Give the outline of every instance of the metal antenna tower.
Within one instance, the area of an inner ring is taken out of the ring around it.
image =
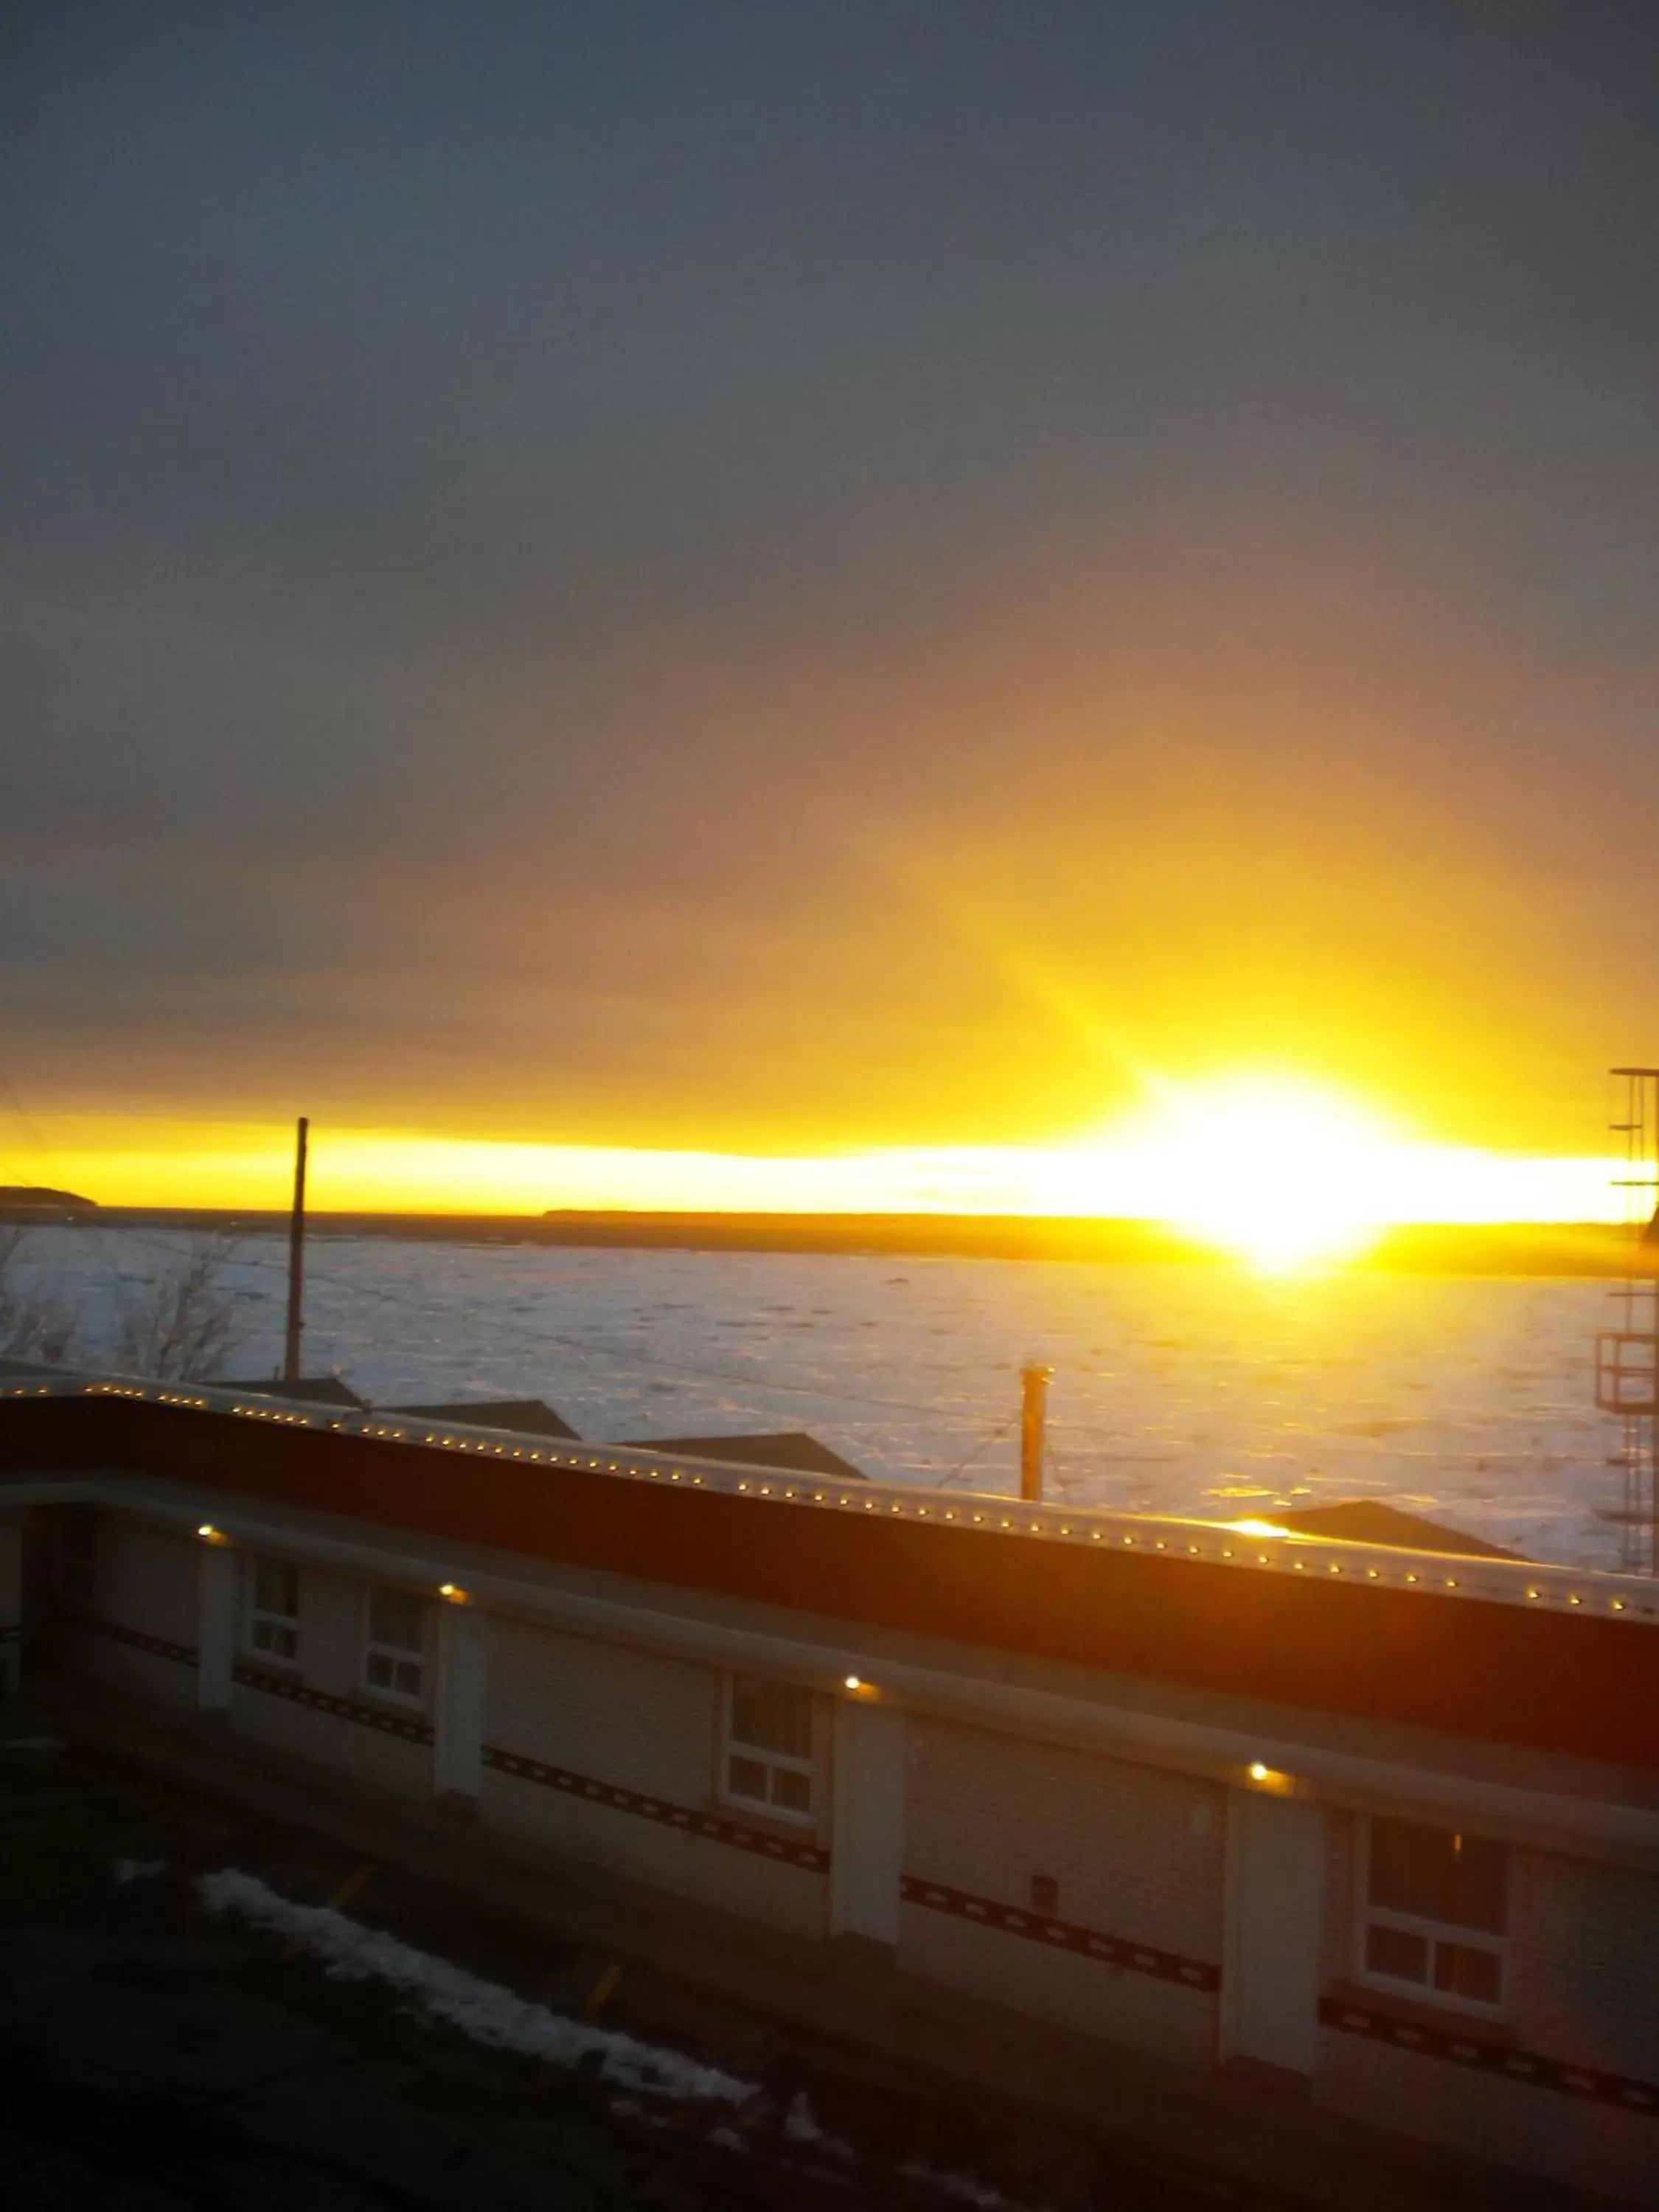
[[[1621,1566],[1628,1572],[1659,1574],[1659,1068],[1623,1067],[1611,1071],[1622,1102],[1608,1127],[1624,1139],[1625,1173],[1617,1180],[1624,1195],[1626,1273],[1622,1285],[1609,1295],[1620,1304],[1620,1327],[1598,1334],[1596,1344],[1596,1403],[1622,1421],[1623,1501],[1599,1516],[1621,1528]]]

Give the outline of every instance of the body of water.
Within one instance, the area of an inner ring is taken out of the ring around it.
[[[587,1437],[605,1438],[805,1427],[881,1480],[1005,1489],[1017,1486],[1018,1369],[1030,1358],[1052,1365],[1050,1491],[1081,1503],[1225,1517],[1356,1496],[1380,1497],[1550,1560],[1614,1566],[1618,1534],[1595,1516],[1617,1490],[1618,1427],[1593,1407],[1591,1345],[1609,1313],[1606,1283],[1352,1273],[1269,1279],[1225,1265],[1127,1265],[579,1249],[318,1236],[308,1249],[306,1370],[338,1372],[372,1401],[539,1395]],[[109,1356],[121,1325],[191,1241],[174,1232],[105,1228],[31,1230],[12,1266],[76,1310],[87,1352]],[[280,1237],[246,1237],[222,1276],[242,1334],[230,1368],[243,1376],[272,1372],[281,1353],[287,1251]]]

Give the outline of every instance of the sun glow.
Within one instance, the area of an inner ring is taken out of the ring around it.
[[[1149,1178],[1163,1189],[1162,1217],[1243,1258],[1261,1271],[1276,1273],[1347,1259],[1363,1252],[1387,1224],[1411,1218],[1418,1149],[1382,1120],[1339,1094],[1292,1078],[1245,1075],[1167,1092],[1143,1147]]]

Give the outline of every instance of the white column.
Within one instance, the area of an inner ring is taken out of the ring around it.
[[[897,1945],[900,1927],[900,1891],[905,1847],[905,1798],[908,1732],[905,1713],[896,1707],[851,1697],[836,1705],[834,1732],[833,1826],[830,1907],[830,1934],[854,1933],[888,1945]]]
[[[24,1516],[21,1510],[0,1514],[0,1697],[15,1695],[21,1680],[21,1632],[22,1619]]]
[[[443,1602],[439,1605],[434,1715],[434,1790],[438,1796],[460,1797],[476,1802],[480,1793],[487,1663],[487,1627],[484,1615],[470,1604]]]
[[[1236,1788],[1229,1791],[1222,2010],[1222,2057],[1251,2059],[1310,2078],[1316,2069],[1324,1876],[1325,1814],[1317,1804],[1265,1792]]]
[[[228,1713],[232,1698],[232,1671],[235,1657],[241,1583],[241,1556],[232,1546],[204,1539],[198,1545],[198,1705],[204,1712]]]

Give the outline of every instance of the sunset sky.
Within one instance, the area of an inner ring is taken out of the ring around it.
[[[1623,0],[1057,0],[810,4],[117,5],[18,0],[0,15],[0,1181],[70,1181],[105,1200],[280,1204],[283,1127],[308,1111],[336,1204],[1040,1203],[1042,1187],[1128,1212],[1158,1114],[1247,1078],[1314,1088],[1438,1159],[1442,1206],[1583,1215],[1604,1180],[1605,1067],[1659,1054],[1659,9]]]

